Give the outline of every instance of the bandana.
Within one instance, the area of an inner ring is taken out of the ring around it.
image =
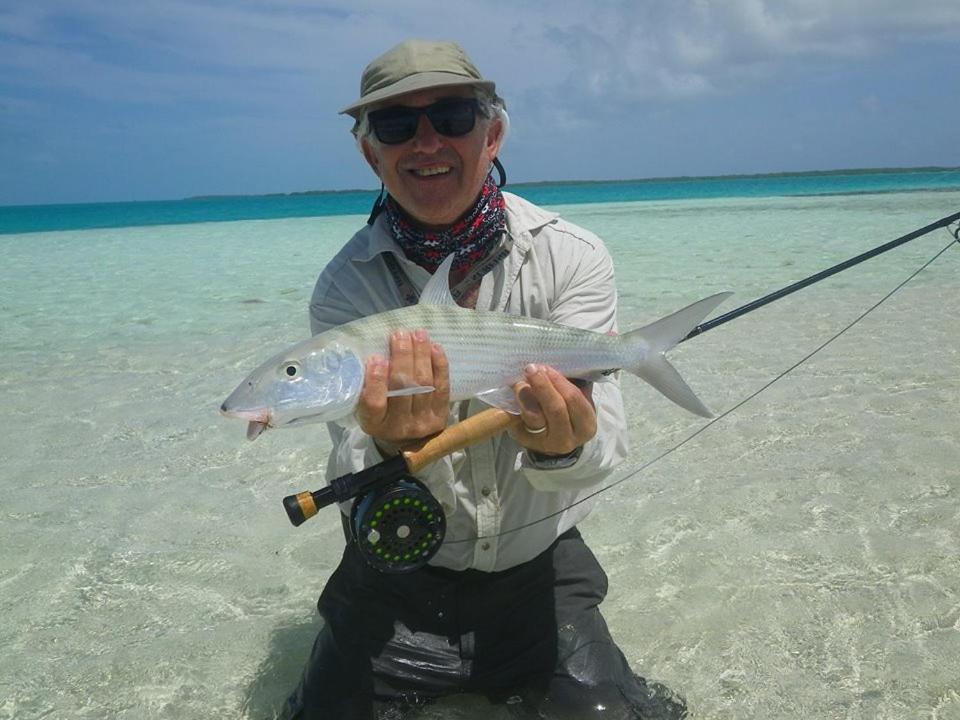
[[[388,196],[385,205],[386,219],[396,241],[408,259],[433,273],[449,254],[456,253],[453,264],[453,270],[461,270],[469,267],[486,257],[506,225],[504,199],[492,177],[488,176],[475,203],[466,214],[445,230],[425,230],[418,228],[392,197]]]

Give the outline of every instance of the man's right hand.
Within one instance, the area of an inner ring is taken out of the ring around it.
[[[362,430],[374,439],[381,451],[391,455],[405,444],[439,432],[446,427],[449,413],[449,369],[447,359],[441,347],[431,342],[425,330],[411,331],[397,331],[391,335],[389,345],[390,357],[372,356],[366,362],[364,383],[355,412]],[[387,391],[412,386],[434,386],[434,392],[387,398]]]

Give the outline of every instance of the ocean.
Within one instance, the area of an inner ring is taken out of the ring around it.
[[[535,203],[548,206],[574,204],[743,197],[826,195],[948,190],[960,188],[960,168],[917,168],[906,170],[853,170],[791,174],[651,179],[601,182],[558,182],[509,185],[507,189]],[[349,190],[334,192],[310,192],[256,196],[212,196],[160,201],[20,206],[0,206],[0,234],[246,220],[336,216],[368,213],[378,193],[367,190]]]
[[[270,432],[250,444],[240,423],[217,414],[220,402],[255,364],[308,333],[306,306],[319,269],[366,219],[371,193],[350,198],[335,195],[188,201],[0,209],[0,459],[0,718],[269,718],[295,685],[317,630],[316,597],[344,548],[339,519],[331,508],[298,529],[290,525],[279,502],[285,494],[320,487],[329,443],[319,428]],[[613,635],[636,671],[685,695],[693,718],[960,719],[960,312],[960,247],[954,242],[941,257],[817,354],[792,367],[854,321],[954,240],[941,229],[680,345],[670,357],[702,399],[723,416],[671,454],[643,467],[705,426],[633,377],[623,378],[632,454],[580,528],[610,577],[610,592],[602,608]],[[959,210],[960,170],[675,181],[672,196],[661,182],[522,186],[519,191],[603,237],[616,263],[621,328],[636,327],[715,291],[735,291],[723,312]],[[444,701],[420,714],[422,718],[507,719],[507,710],[465,695]],[[738,408],[739,403],[785,372],[783,377]]]

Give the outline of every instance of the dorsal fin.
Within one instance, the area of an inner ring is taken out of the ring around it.
[[[451,253],[440,265],[427,283],[422,292],[418,304],[447,305],[457,305],[456,301],[450,292],[449,285],[449,276],[455,253]]]

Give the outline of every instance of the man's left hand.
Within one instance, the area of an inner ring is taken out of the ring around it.
[[[597,419],[592,397],[592,382],[581,388],[554,369],[544,365],[530,365],[525,370],[525,381],[515,384],[514,389],[519,403],[524,427],[510,431],[511,436],[524,448],[546,455],[564,455],[569,454],[592,438],[597,432]]]

